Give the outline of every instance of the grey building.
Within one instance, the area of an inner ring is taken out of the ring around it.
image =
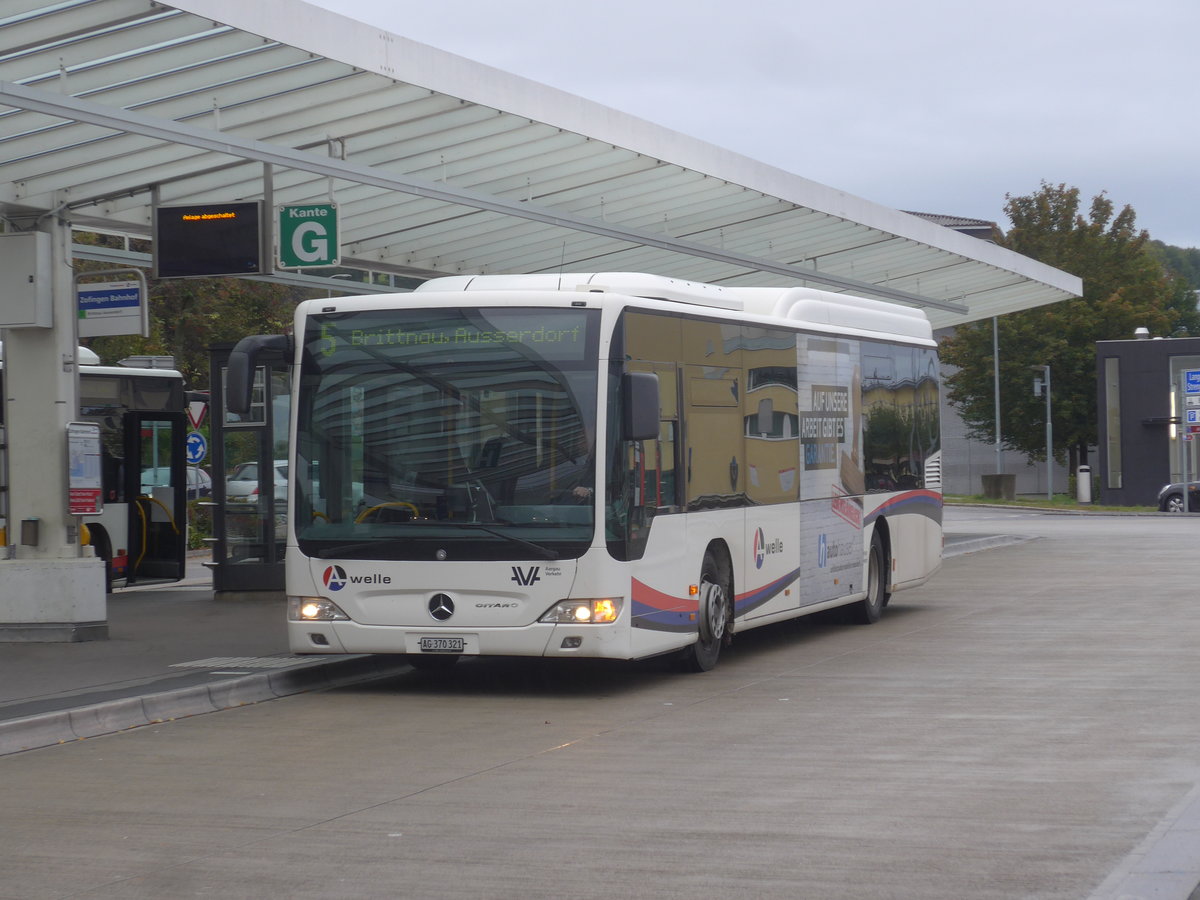
[[[1185,424],[1180,422],[1180,397],[1180,378],[1183,370],[1200,369],[1200,337],[1151,339],[1148,333],[1137,339],[1097,342],[1097,381],[1099,417],[1099,463],[1093,470],[1094,482],[1105,503],[1117,505],[1153,505],[1162,485],[1182,480],[1185,466],[1190,480],[1196,480],[1200,459],[1197,449],[1200,436],[1187,434]]]

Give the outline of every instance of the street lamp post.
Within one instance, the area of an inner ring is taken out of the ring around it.
[[[1046,409],[1045,414],[1046,447],[1047,499],[1051,502],[1053,498],[1052,475],[1053,460],[1051,384],[1051,369],[1049,365],[1034,365],[1029,368],[1043,373],[1043,377],[1034,379],[1033,390],[1035,396],[1044,392]]]
[[[1002,474],[1003,470],[1002,457],[1001,428],[999,349],[999,336],[998,317],[992,318],[993,359],[994,429],[995,470],[997,475]]]

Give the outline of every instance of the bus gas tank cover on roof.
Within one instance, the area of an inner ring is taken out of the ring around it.
[[[932,342],[932,328],[924,311],[890,302],[846,294],[799,287],[795,288],[730,288],[727,292],[743,301],[745,312],[783,319],[820,328],[842,328],[865,332],[885,332],[890,335],[910,337]]]
[[[552,273],[517,275],[452,276],[430,280],[419,286],[417,292],[507,291],[512,290],[617,293],[640,298],[657,299],[744,312],[822,328],[846,329],[861,333],[887,333],[932,342],[932,330],[924,311],[885,301],[802,287],[732,288],[644,273],[613,272],[607,273]]]
[[[569,291],[607,293],[617,293],[647,299],[657,299],[738,311],[743,309],[743,302],[727,289],[721,286],[672,278],[664,276],[638,273],[618,272],[614,273],[577,273],[513,275],[455,276],[430,280],[419,286],[416,291],[447,291],[488,290],[495,291],[518,290]]]

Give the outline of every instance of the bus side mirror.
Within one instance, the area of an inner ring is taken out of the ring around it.
[[[227,411],[243,416],[250,411],[252,388],[260,354],[270,351],[282,354],[285,359],[290,359],[292,347],[290,338],[286,335],[255,335],[242,338],[231,351],[227,364],[225,406]]]
[[[658,375],[652,373],[628,372],[621,375],[621,402],[622,406],[621,439],[627,441],[653,440],[659,436],[660,400]]]

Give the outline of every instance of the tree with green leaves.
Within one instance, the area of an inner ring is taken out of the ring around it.
[[[1151,245],[1169,270],[1175,273],[1185,280],[1192,289],[1200,291],[1200,249],[1194,248],[1184,248],[1168,245],[1158,241],[1151,241]]]
[[[1139,326],[1157,335],[1200,334],[1195,298],[1186,282],[1166,269],[1145,231],[1136,229],[1134,211],[1127,205],[1119,211],[1103,193],[1094,197],[1085,213],[1077,188],[1043,183],[1039,191],[1029,196],[1008,196],[1005,211],[1012,225],[1007,234],[997,234],[998,244],[1083,278],[1082,297],[999,317],[1001,443],[1033,460],[1045,460],[1045,399],[1034,394],[1035,367],[1051,366],[1054,457],[1068,462],[1071,471],[1087,461],[1088,448],[1098,440],[1095,342],[1131,338]],[[947,378],[950,402],[957,407],[973,439],[994,441],[993,322],[986,320],[962,326],[941,344],[941,359],[958,370]]]

